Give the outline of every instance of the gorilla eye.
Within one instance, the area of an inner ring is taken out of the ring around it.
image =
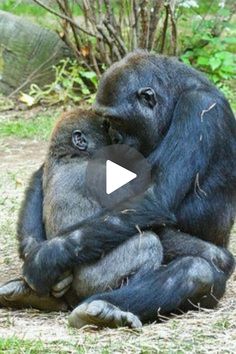
[[[74,146],[75,147],[82,151],[86,150],[88,146],[88,144],[84,134],[79,130],[74,130],[72,134],[72,143]]]
[[[157,103],[156,94],[154,90],[150,87],[144,87],[146,88],[141,88],[138,92],[138,96],[141,102],[150,107],[151,108],[153,108],[156,104]]]

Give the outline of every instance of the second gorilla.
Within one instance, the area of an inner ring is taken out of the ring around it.
[[[19,226],[19,234],[21,257],[24,258],[33,256],[33,249],[39,249],[43,241],[47,242],[50,249],[55,248],[55,261],[58,248],[63,245],[64,238],[57,236],[70,226],[101,213],[101,207],[88,192],[85,187],[86,169],[89,161],[95,152],[100,148],[110,144],[110,139],[102,118],[89,111],[76,110],[66,114],[59,120],[53,132],[45,162],[42,168],[43,178],[43,208],[42,213],[43,225],[39,226],[39,237],[31,239],[30,235],[25,235]],[[69,305],[78,305],[81,300],[97,293],[119,288],[126,280],[133,276],[141,269],[159,268],[163,259],[163,250],[157,235],[151,232],[144,233],[135,235],[99,260],[89,265],[74,266],[74,276],[67,275],[58,285],[53,288],[53,295],[58,298],[59,307],[63,300],[62,296],[70,287],[73,291],[73,300],[70,291],[64,298]],[[111,327],[122,325],[127,325],[131,327],[138,327],[142,325],[138,317],[129,312],[125,312],[109,303],[100,300],[82,304],[74,309],[69,318],[70,324],[78,328],[88,323]],[[11,300],[15,306],[31,306],[43,308],[42,301],[50,309],[52,298],[43,298],[32,292],[22,280],[15,280],[0,288],[0,304],[2,296],[11,295]],[[29,187],[26,193],[25,199],[31,198],[31,188]],[[20,216],[24,215],[24,202]],[[63,264],[58,264],[58,269],[63,268]],[[37,178],[37,172],[32,178]],[[45,236],[43,231],[45,227]]]

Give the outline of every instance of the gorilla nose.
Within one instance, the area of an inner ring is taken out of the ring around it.
[[[103,106],[96,102],[94,104],[93,102],[92,109],[92,110],[97,114],[105,115],[107,108],[106,106]]]
[[[93,111],[97,114],[99,114],[110,119],[119,119],[120,117],[120,116],[117,111],[118,110],[111,107],[102,105],[97,102],[95,102],[92,106]]]

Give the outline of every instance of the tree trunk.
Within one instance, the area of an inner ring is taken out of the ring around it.
[[[0,93],[4,94],[8,94],[14,91],[18,88],[25,90],[31,83],[35,83],[41,86],[51,82],[54,78],[54,72],[51,66],[56,64],[62,59],[72,55],[70,50],[55,32],[45,29],[22,18],[0,10]]]

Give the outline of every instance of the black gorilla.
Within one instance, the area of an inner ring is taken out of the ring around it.
[[[153,166],[154,182],[141,202],[130,201],[130,214],[115,212],[80,223],[67,230],[67,236],[62,245],[59,238],[52,249],[48,241],[44,242],[40,250],[34,249],[26,259],[24,265],[24,275],[28,282],[43,293],[48,293],[61,274],[74,266],[98,259],[104,253],[116,247],[134,234],[137,225],[143,230],[152,228],[161,237],[166,261],[168,265],[156,270],[138,273],[127,286],[112,292],[95,295],[84,303],[85,307],[97,300],[103,300],[136,314],[142,321],[155,320],[158,312],[167,313],[179,308],[188,309],[198,303],[207,307],[215,306],[224,293],[226,282],[234,268],[234,258],[226,249],[236,210],[236,122],[228,103],[222,94],[204,77],[200,73],[173,59],[137,51],[130,54],[110,68],[103,77],[100,84],[94,109],[108,118],[111,125],[111,136],[114,129],[120,132],[124,143],[134,146],[147,157]],[[29,224],[23,213],[20,232],[26,235],[35,230],[40,219],[40,213],[31,201],[38,200],[38,206],[42,202],[40,195],[40,180],[35,182],[35,192],[26,203],[25,212],[33,213],[33,219]]]

